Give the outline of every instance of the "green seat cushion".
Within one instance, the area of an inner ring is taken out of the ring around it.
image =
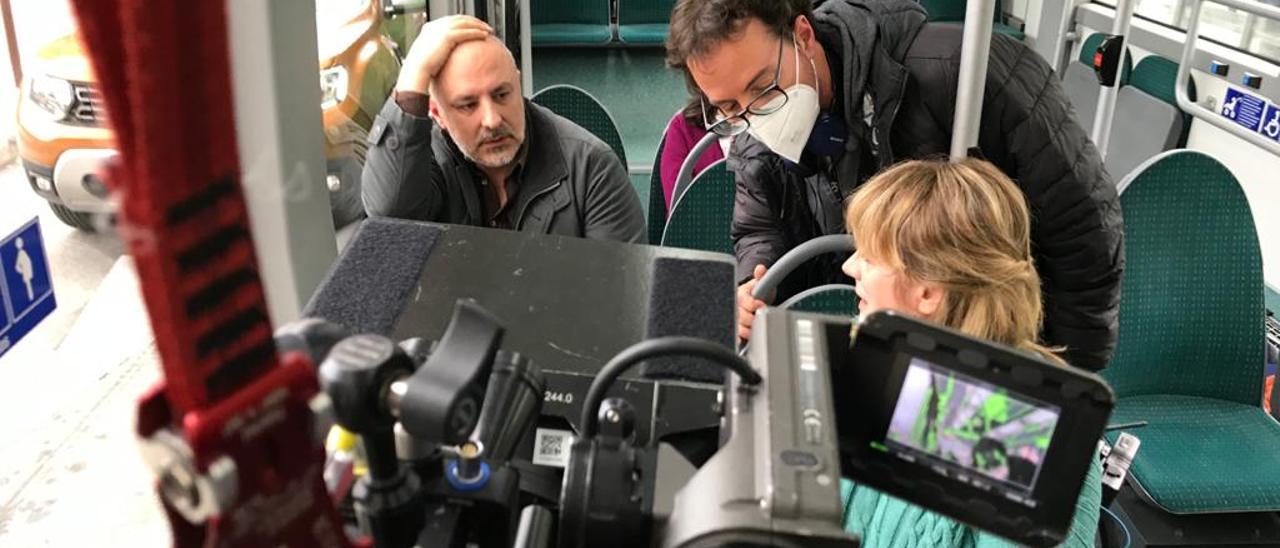
[[[1264,511],[1280,510],[1280,425],[1258,407],[1220,400],[1190,396],[1146,395],[1119,399],[1111,420],[1114,424],[1148,420],[1150,425],[1130,431],[1141,439],[1141,445],[1130,472],[1132,477],[1159,505],[1176,514]],[[1107,435],[1113,443],[1118,433],[1113,432]]]
[[[668,28],[668,24],[664,23],[655,23],[651,24],[641,24],[619,25],[619,38],[623,43],[637,45],[660,45],[664,44],[667,36]]]
[[[532,24],[532,44],[536,46],[545,45],[577,45],[600,44],[611,42],[612,36],[608,25],[565,23]]]
[[[1280,316],[1280,291],[1270,285],[1267,285],[1265,291],[1265,307],[1270,310],[1278,316]]]

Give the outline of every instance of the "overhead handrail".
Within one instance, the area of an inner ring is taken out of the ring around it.
[[[1184,46],[1175,83],[1175,93],[1177,104],[1181,110],[1193,116],[1265,150],[1273,154],[1280,155],[1280,142],[1274,141],[1257,132],[1248,129],[1191,100],[1188,83],[1197,43],[1201,12],[1205,2],[1208,1],[1280,22],[1280,8],[1256,2],[1240,0],[1185,0],[1190,7]]]

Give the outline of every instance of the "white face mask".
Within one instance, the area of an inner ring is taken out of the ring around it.
[[[811,58],[810,62],[814,75],[814,86],[800,83],[799,49],[795,46],[796,84],[785,90],[787,103],[778,111],[765,115],[752,115],[748,132],[775,153],[793,163],[798,163],[820,111],[820,102],[817,87],[817,76],[816,65]],[[784,100],[780,97],[774,101]],[[793,48],[795,43],[793,36]]]

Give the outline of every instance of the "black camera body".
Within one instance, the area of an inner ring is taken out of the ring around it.
[[[748,358],[757,380],[734,375],[726,382],[720,448],[677,492],[669,518],[650,521],[647,532],[614,526],[617,518],[563,520],[560,539],[573,538],[569,546],[659,546],[664,548],[716,546],[857,546],[860,540],[844,531],[839,481],[844,478],[1028,546],[1051,546],[1066,540],[1079,494],[1113,404],[1113,392],[1099,377],[893,312],[871,313],[853,331],[850,319],[766,308],[755,319]],[[631,460],[635,474],[591,473],[590,464],[601,456],[578,453],[592,447],[591,438],[575,443],[562,501],[567,513],[577,499],[603,500],[599,493],[637,493],[634,478],[644,474]],[[617,455],[633,450],[625,442],[603,436]]]
[[[653,338],[625,350],[604,366],[588,391],[558,501],[525,494],[512,463],[514,440],[528,436],[538,407],[541,375],[526,358],[496,350],[503,330],[496,320],[471,303],[460,303],[446,335],[417,369],[380,366],[414,359],[379,337],[356,336],[339,343],[320,369],[328,393],[345,403],[337,416],[362,434],[376,496],[367,496],[362,527],[379,546],[452,546],[467,539],[483,546],[591,546],[689,548],[714,545],[858,547],[859,539],[845,531],[840,482],[845,478],[1028,546],[1050,546],[1066,539],[1079,493],[1114,401],[1110,388],[1096,376],[892,312],[871,313],[853,329],[850,319],[769,308],[758,313],[747,359],[716,343],[688,337]],[[611,385],[629,368],[661,356],[696,355],[733,371],[723,387],[719,450],[691,476],[666,476],[654,458],[656,441],[636,438],[638,414],[626,397],[607,397]],[[417,441],[446,449],[459,440],[468,440],[424,473],[396,462],[390,440],[391,420]],[[448,403],[438,392],[474,395],[465,421],[451,414],[458,404],[415,416],[415,398]],[[650,478],[678,485],[669,515],[656,515],[655,491],[645,487]],[[355,382],[337,373],[385,370],[384,380]],[[368,408],[386,414],[376,428],[350,418]],[[369,387],[371,397],[341,398],[352,384]],[[370,362],[367,367],[347,358],[356,350]],[[476,499],[481,491],[497,498]]]

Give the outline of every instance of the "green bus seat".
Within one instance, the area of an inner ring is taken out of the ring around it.
[[[1103,374],[1115,390],[1117,403],[1111,422],[1150,421],[1137,432],[1142,444],[1132,466],[1130,480],[1140,494],[1172,514],[1280,511],[1280,425],[1261,410],[1263,354],[1263,287],[1260,248],[1249,204],[1233,174],[1222,164],[1201,152],[1177,150],[1160,154],[1138,168],[1120,184],[1120,200],[1125,218],[1126,264],[1119,315],[1119,337],[1114,358]]]
[[[625,168],[628,166],[622,140],[616,124],[607,109],[593,96],[588,92],[575,86],[561,84],[550,86],[539,91],[531,97],[531,101],[548,109],[580,126],[602,140],[612,148]]]

